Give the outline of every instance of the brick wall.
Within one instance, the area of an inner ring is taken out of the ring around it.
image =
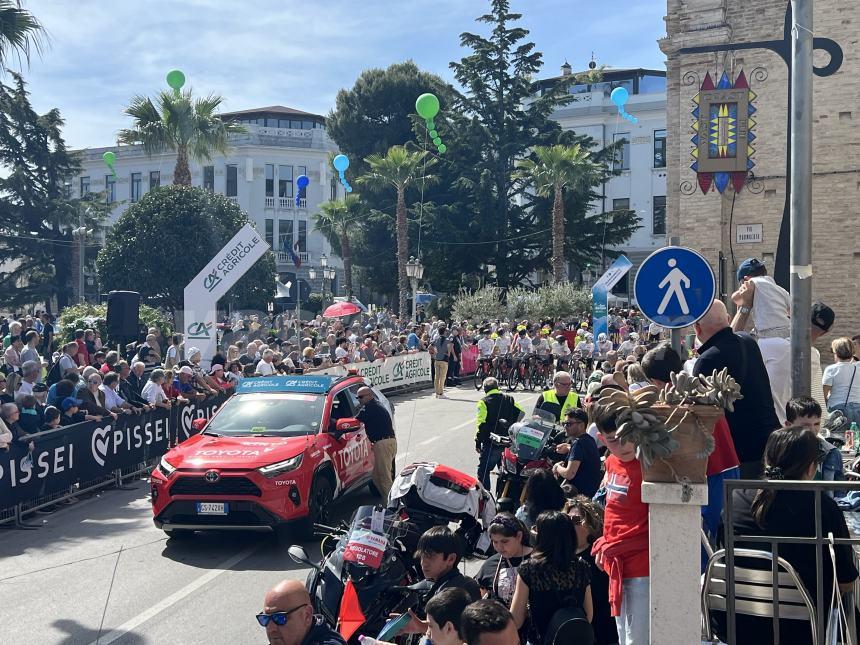
[[[678,50],[687,46],[782,39],[787,0],[667,0],[667,37],[659,42],[668,59],[667,144],[668,148],[667,211],[669,234],[679,236],[683,245],[699,250],[716,267],[720,251],[728,260],[728,269],[732,276],[738,263],[750,256],[764,257],[772,267],[785,202],[787,95],[788,69],[779,56],[767,50],[737,50],[728,54],[677,55]],[[860,101],[860,3],[841,0],[816,0],[813,30],[817,36],[834,39],[842,48],[845,60],[836,75],[814,79],[813,228],[813,299],[824,301],[836,311],[836,327],[819,344],[824,359],[829,360],[828,343],[835,336],[860,334],[860,217]],[[683,194],[682,183],[697,181],[691,169],[692,99],[699,85],[685,81],[709,71],[716,81],[725,69],[731,76],[744,69],[756,97],[755,176],[763,183],[757,195],[747,189],[736,195],[728,188],[722,197],[718,192]],[[739,224],[762,224],[763,236],[761,244],[737,244],[734,236]],[[827,62],[827,53],[818,51],[814,59],[819,67]],[[763,69],[767,76],[752,73],[757,67]],[[728,283],[729,291],[735,285],[733,276]]]

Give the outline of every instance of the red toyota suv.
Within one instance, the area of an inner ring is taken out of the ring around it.
[[[210,420],[195,420],[195,429],[201,431],[165,454],[151,476],[151,497],[155,525],[172,536],[204,529],[273,529],[285,538],[290,533],[283,530],[298,520],[302,534],[311,531],[313,523],[325,522],[329,504],[336,498],[369,483],[373,465],[373,451],[362,424],[354,418],[359,406],[355,392],[367,383],[357,374],[344,377],[307,375],[253,378],[240,381],[235,393]],[[392,408],[380,391],[374,389],[379,400],[393,413]]]

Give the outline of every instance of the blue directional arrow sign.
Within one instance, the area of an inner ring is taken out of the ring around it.
[[[634,292],[639,308],[647,318],[666,328],[681,328],[691,325],[706,314],[716,295],[716,284],[713,271],[707,261],[698,253],[688,248],[671,246],[654,251],[640,266],[635,279]]]

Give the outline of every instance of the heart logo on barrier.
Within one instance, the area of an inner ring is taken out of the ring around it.
[[[108,426],[104,428],[94,430],[91,441],[91,447],[93,458],[100,466],[104,466],[108,451],[110,439],[109,434],[112,428]]]
[[[188,405],[181,410],[180,426],[186,440],[191,436],[191,424],[195,417],[196,405]]]

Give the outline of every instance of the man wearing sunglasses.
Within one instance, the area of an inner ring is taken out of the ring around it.
[[[314,615],[310,597],[303,584],[297,580],[284,580],[267,592],[264,601],[264,611],[256,616],[258,623],[265,628],[270,645],[346,645],[346,641],[326,624],[322,616]]]

